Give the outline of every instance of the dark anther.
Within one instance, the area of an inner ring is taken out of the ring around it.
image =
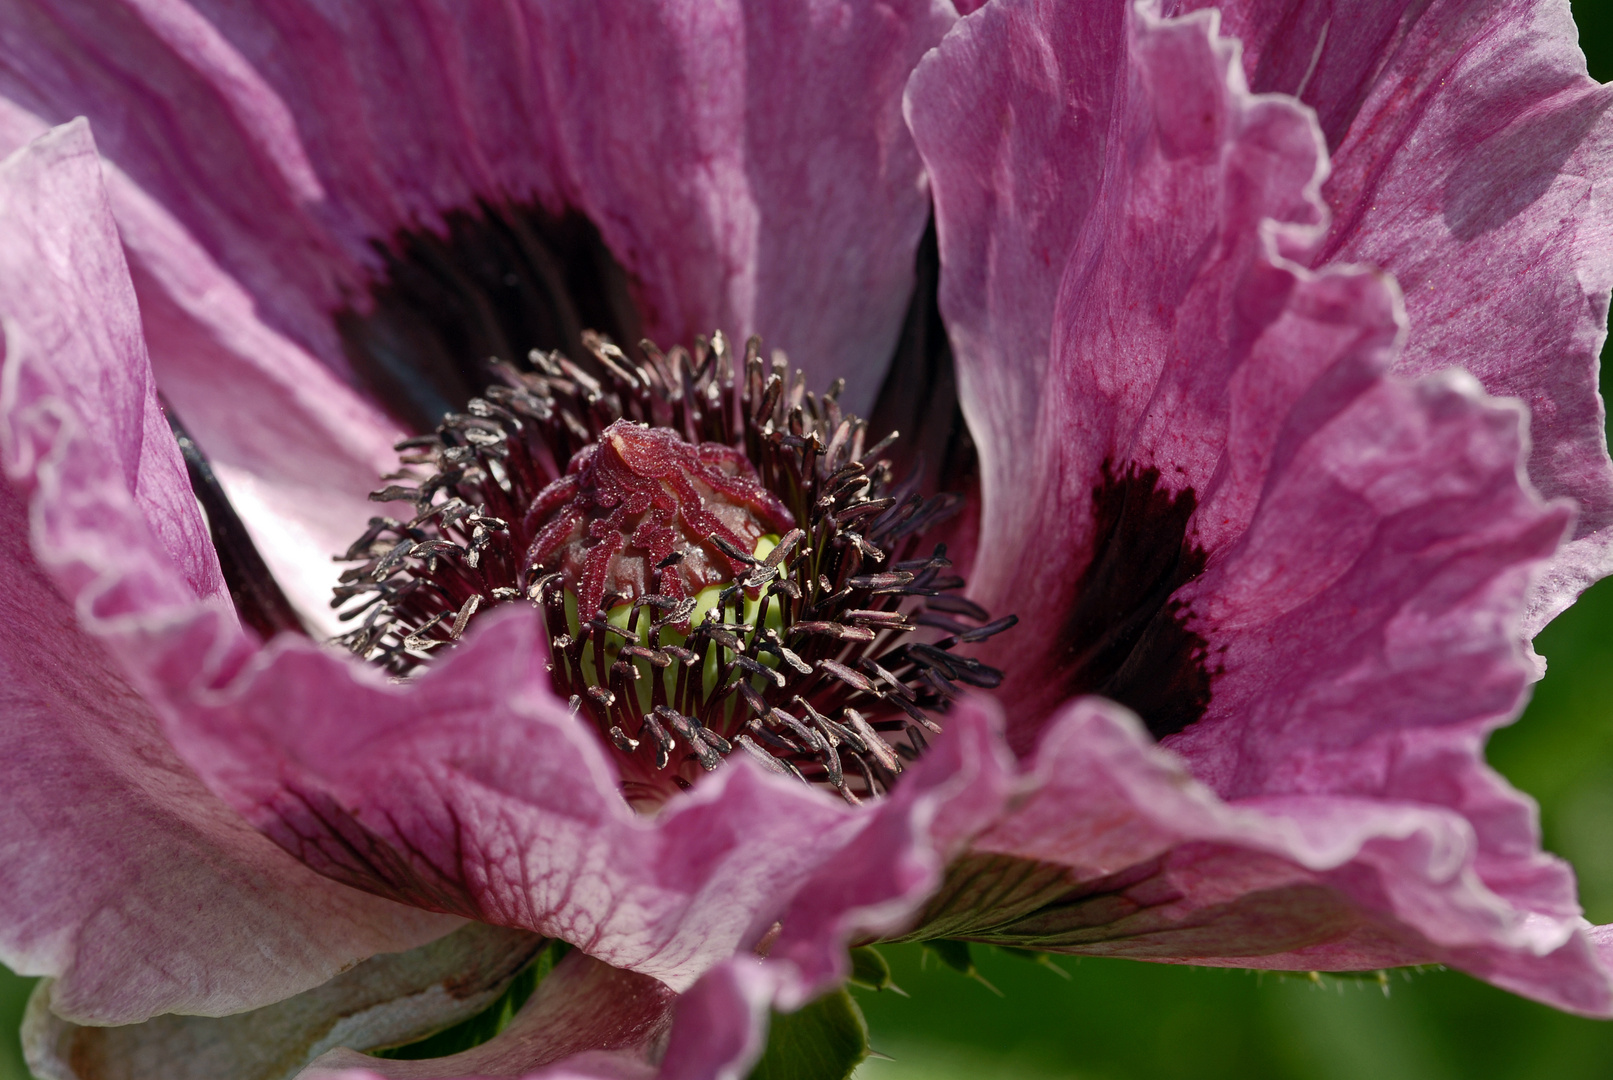
[[[217,552],[223,577],[239,617],[265,640],[280,632],[308,633],[303,623],[273,576],[218,481],[208,461],[173,409],[164,402],[164,411],[185,462],[192,488],[207,517],[211,539]]]

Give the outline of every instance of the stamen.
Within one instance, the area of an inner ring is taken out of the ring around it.
[[[587,370],[561,354],[532,352],[529,371],[494,362],[499,382],[429,434],[403,441],[404,468],[372,497],[415,504],[410,521],[377,517],[344,557],[360,564],[345,572],[332,604],[364,623],[337,640],[403,678],[461,639],[480,614],[503,602],[530,602],[543,616],[556,690],[593,724],[620,764],[624,793],[633,802],[659,803],[740,750],[774,772],[831,788],[850,801],[885,793],[941,726],[936,720],[962,685],[996,685],[998,672],[953,650],[1012,627],[964,598],[942,545],[920,557],[919,535],[958,506],[951,497],[925,498],[893,480],[886,437],[865,452],[866,424],[841,412],[835,392],[815,396],[779,352],[764,362],[757,338],[748,342],[739,372],[723,335],[664,353],[644,342],[638,363],[601,336],[583,338],[594,363]]]

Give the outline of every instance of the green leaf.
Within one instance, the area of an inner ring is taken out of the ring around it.
[[[841,989],[809,1004],[795,1013],[773,1014],[768,1043],[761,1059],[750,1074],[750,1080],[845,1080],[868,1055],[868,1030],[860,1009],[847,991]]]
[[[883,955],[870,945],[850,949],[852,972],[849,980],[852,985],[865,989],[876,991],[889,990],[903,997],[909,996],[892,980],[891,970]]]
[[[504,1030],[529,999],[541,981],[568,950],[568,946],[559,941],[551,941],[528,966],[518,973],[501,995],[486,1009],[472,1017],[420,1040],[400,1046],[368,1051],[372,1056],[385,1059],[418,1060],[444,1057],[485,1043]]]

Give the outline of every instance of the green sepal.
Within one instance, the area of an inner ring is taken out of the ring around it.
[[[973,961],[969,942],[953,939],[934,939],[921,942],[926,952],[935,954],[943,963],[964,975],[975,980],[999,997],[1004,995],[981,974]]]
[[[1037,965],[1045,967],[1067,981],[1071,979],[1070,973],[1053,961],[1051,954],[1038,950],[999,945],[994,947],[1000,952]]]
[[[417,1041],[398,1046],[368,1051],[374,1057],[399,1060],[420,1060],[444,1057],[481,1045],[501,1033],[534,993],[538,985],[570,948],[564,943],[556,940],[548,943],[531,963],[519,972],[500,996],[483,1011],[463,1021]]]
[[[750,1074],[750,1080],[846,1080],[869,1054],[867,1026],[859,1007],[844,988],[814,1001],[794,1013],[773,1013],[768,1043],[762,1057]]]
[[[862,946],[849,950],[853,969],[849,979],[851,985],[864,989],[875,991],[889,990],[904,997],[909,995],[893,982],[890,966],[881,953],[871,946]]]

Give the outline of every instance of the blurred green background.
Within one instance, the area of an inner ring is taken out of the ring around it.
[[[885,948],[897,984],[911,996],[859,992],[875,1049],[895,1060],[871,1060],[858,1071],[858,1080],[1216,1080],[1222,1078],[1289,1080],[1470,1080],[1613,1080],[1613,1024],[1564,1016],[1450,971],[1394,972],[1386,988],[1371,980],[1278,975],[1091,959],[1058,958],[1066,975],[987,948],[974,950],[981,974],[998,992],[925,958],[918,946]],[[1594,588],[1536,641],[1551,669],[1521,721],[1492,739],[1489,760],[1541,803],[1546,847],[1570,859],[1579,873],[1583,904],[1593,922],[1613,922],[1613,583],[1613,578]],[[0,1080],[26,1080],[15,1031],[32,982],[0,968]],[[1574,9],[1594,77],[1613,80],[1613,0],[1575,0]],[[1613,389],[1613,349],[1604,354],[1603,395]]]

